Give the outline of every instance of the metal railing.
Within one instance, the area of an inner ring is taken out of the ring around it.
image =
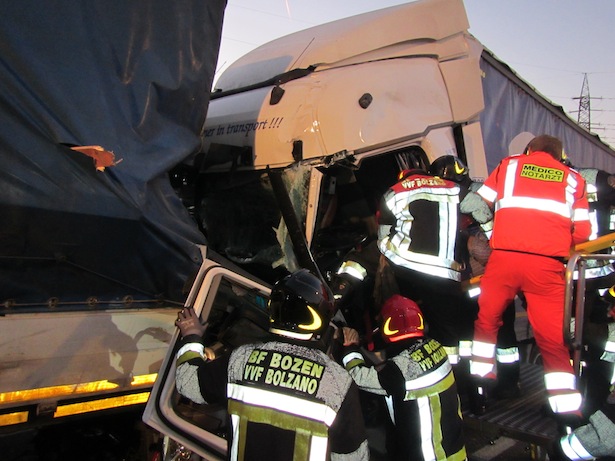
[[[576,375],[581,376],[581,358],[583,347],[583,331],[585,316],[586,271],[587,267],[587,261],[605,261],[615,262],[615,254],[594,253],[615,246],[615,233],[611,233],[593,240],[577,245],[567,261],[565,277],[566,283],[563,330],[564,338],[570,345],[573,351],[572,356],[573,367]],[[572,307],[574,303],[575,313],[574,334],[571,334]],[[574,280],[575,271],[577,275],[577,280]],[[576,293],[574,289],[576,285]]]

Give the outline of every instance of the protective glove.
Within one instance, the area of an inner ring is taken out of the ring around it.
[[[343,327],[342,329],[343,337],[343,346],[359,345],[359,335],[357,331],[351,328],[347,327]]]
[[[203,336],[206,330],[206,325],[201,324],[200,320],[198,316],[192,307],[185,307],[178,313],[178,317],[174,324],[180,329],[181,336],[185,337],[189,335],[197,335],[201,337]]]

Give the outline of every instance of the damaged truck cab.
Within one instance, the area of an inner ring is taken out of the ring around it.
[[[484,107],[479,62],[483,47],[467,33],[468,25],[462,1],[438,1],[408,3],[308,29],[263,45],[234,63],[221,75],[211,99],[204,134],[204,153],[194,159],[198,176],[194,196],[194,213],[210,247],[237,263],[264,268],[266,273],[280,264],[291,271],[297,264],[287,246],[268,172],[274,171],[282,176],[309,245],[317,258],[331,246],[352,246],[352,238],[369,231],[361,227],[388,186],[394,183],[399,170],[414,165],[428,166],[437,156],[459,155],[469,167],[471,176],[480,180],[488,175],[478,117]],[[351,235],[336,235],[336,231]]]

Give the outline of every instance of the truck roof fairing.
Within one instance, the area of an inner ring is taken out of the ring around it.
[[[311,67],[339,65],[367,54],[369,58],[364,57],[361,61],[372,59],[401,56],[408,52],[400,44],[420,49],[412,54],[437,54],[445,59],[448,50],[435,51],[440,47],[429,46],[437,42],[445,43],[448,39],[466,31],[469,25],[462,0],[420,0],[342,19],[306,29],[268,42],[240,58],[227,68],[217,81],[215,91],[229,91],[263,81],[295,69],[307,69]]]
[[[239,167],[251,168],[284,167],[298,160],[328,156],[338,152],[366,152],[373,148],[404,143],[417,143],[439,128],[475,122],[483,108],[483,99],[479,63],[482,46],[467,33],[468,23],[462,0],[421,0],[352,17],[304,30],[270,42],[249,53],[228,68],[220,78],[210,105],[203,135],[204,150],[212,159],[222,151],[233,152],[232,147],[251,149],[252,156],[243,155]],[[229,155],[216,163],[223,168],[234,161]]]

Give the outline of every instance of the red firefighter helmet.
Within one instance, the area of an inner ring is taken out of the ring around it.
[[[386,342],[394,342],[408,338],[424,336],[424,322],[423,315],[418,305],[412,300],[400,295],[392,295],[384,304],[381,311],[382,323],[382,334]]]

